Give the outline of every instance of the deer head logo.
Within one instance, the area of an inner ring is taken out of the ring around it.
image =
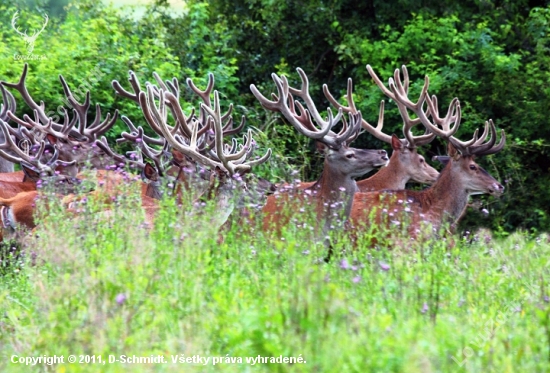
[[[15,12],[12,18],[12,26],[15,31],[21,36],[22,36],[27,46],[27,50],[28,54],[32,54],[33,50],[34,50],[35,42],[38,36],[45,28],[49,20],[47,14],[44,15],[44,23],[41,29],[38,31],[35,30],[31,35],[27,35],[27,30],[21,32],[17,27],[16,23],[19,13]]]

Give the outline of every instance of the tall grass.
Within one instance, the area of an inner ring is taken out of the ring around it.
[[[350,249],[342,238],[335,245],[335,254],[329,263],[324,263],[325,249],[312,241],[310,231],[292,224],[275,239],[267,239],[257,227],[237,221],[220,235],[212,220],[216,207],[207,205],[199,213],[190,203],[182,207],[168,199],[164,202],[152,229],[146,229],[136,193],[111,205],[108,212],[101,212],[91,203],[82,206],[76,216],[50,204],[39,229],[25,239],[24,256],[18,264],[13,258],[0,280],[0,371],[111,372],[487,372],[545,372],[549,370],[550,301],[548,267],[550,244],[547,237],[529,238],[518,233],[498,242],[486,234],[449,250],[444,241],[430,241],[420,250],[406,250],[389,247]],[[109,355],[164,356],[166,363],[138,364],[69,364],[26,366],[10,362],[11,356],[72,355],[101,355],[104,361]],[[304,364],[247,364],[244,357],[303,357]],[[205,365],[172,363],[171,356],[223,357],[222,363]],[[242,357],[243,363],[225,363],[225,357]]]

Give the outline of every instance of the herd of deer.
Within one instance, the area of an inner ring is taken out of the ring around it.
[[[397,226],[411,238],[436,235],[444,226],[453,229],[465,210],[470,195],[486,193],[499,196],[505,188],[474,161],[476,156],[494,154],[505,146],[504,130],[497,145],[497,131],[492,121],[486,122],[482,135],[476,131],[470,141],[461,141],[454,136],[460,125],[461,109],[457,98],[452,101],[445,116],[440,116],[436,95],[430,97],[428,76],[416,103],[409,98],[409,79],[406,67],[396,70],[387,87],[367,64],[368,72],[385,95],[396,103],[403,121],[403,138],[383,133],[384,100],[380,107],[378,123],[376,128],[363,119],[354,102],[350,78],[344,105],[323,86],[324,95],[337,110],[335,115],[329,108],[324,119],[311,99],[307,75],[300,68],[301,89],[290,87],[286,77],[271,74],[278,92],[268,99],[252,84],[251,91],[265,109],[279,112],[300,133],[317,142],[319,150],[324,153],[323,172],[316,182],[276,187],[252,174],[250,169],[270,159],[271,149],[261,156],[253,156],[256,145],[250,128],[241,141],[224,139],[239,133],[245,127],[245,117],[235,127],[232,115],[232,104],[223,114],[212,74],[205,90],[200,89],[188,78],[187,85],[200,100],[199,109],[183,110],[180,101],[180,87],[177,79],[164,81],[154,73],[155,83],[146,82],[144,90],[133,72],[129,73],[130,90],[125,89],[117,80],[111,83],[117,94],[138,104],[153,136],[147,135],[142,126],[135,126],[127,116],[120,116],[130,132],[123,132],[117,142],[130,142],[136,149],[123,155],[112,150],[104,136],[120,117],[118,112],[103,118],[98,104],[93,122],[89,124],[90,91],[81,104],[73,95],[64,78],[60,78],[67,101],[72,107],[72,115],[64,108],[63,123],[58,123],[46,114],[45,104],[34,102],[25,85],[28,69],[26,64],[18,83],[0,82],[3,101],[0,111],[0,218],[5,231],[35,228],[35,202],[45,184],[54,185],[58,202],[74,213],[76,205],[92,198],[100,198],[106,205],[124,190],[129,179],[125,169],[132,168],[141,172],[141,179],[133,177],[131,182],[140,183],[142,204],[147,222],[152,223],[159,208],[158,200],[170,193],[180,204],[184,200],[213,199],[222,225],[237,206],[244,207],[247,201],[260,205],[264,231],[279,232],[284,225],[296,223],[296,215],[310,205],[316,217],[315,240],[329,244],[328,237],[331,230],[347,230],[357,242],[372,245],[377,239],[357,241],[369,226],[390,231]],[[448,141],[448,155],[437,158],[446,165],[440,174],[417,153],[417,148],[437,138]],[[394,149],[390,158],[384,150],[366,150],[349,147],[363,129]],[[82,191],[81,181],[91,176],[80,172],[85,167],[94,168],[98,186],[92,191]],[[9,89],[16,90],[35,115],[16,116],[16,101]],[[422,191],[405,190],[405,184],[410,181],[433,185]],[[381,170],[369,178],[356,182],[355,179],[382,165]],[[412,128],[421,125],[425,128],[423,135],[413,135]],[[241,219],[246,219],[246,208],[240,208]],[[13,171],[13,163],[20,164],[22,171]]]

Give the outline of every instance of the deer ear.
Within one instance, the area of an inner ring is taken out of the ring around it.
[[[151,165],[148,163],[146,163],[144,168],[142,172],[142,176],[147,179],[153,181],[158,181],[159,177],[157,170]]]
[[[33,168],[29,165],[22,162],[21,167],[24,173],[25,177],[35,182],[39,180],[40,178],[40,173]]]
[[[182,165],[185,163],[185,155],[184,155],[180,152],[174,149],[173,148],[171,153],[172,155],[177,164]]]
[[[322,154],[326,154],[329,149],[329,147],[324,144],[320,142],[316,141],[316,148],[318,152]]]
[[[47,134],[46,137],[50,144],[52,144],[52,145],[57,143],[58,138],[55,136],[51,134]]]
[[[457,160],[459,159],[461,155],[460,154],[459,152],[451,142],[448,142],[447,149],[447,153],[449,157],[456,161]]]
[[[404,147],[404,146],[400,139],[394,134],[392,134],[391,141],[391,145],[393,150],[396,151],[402,150]]]

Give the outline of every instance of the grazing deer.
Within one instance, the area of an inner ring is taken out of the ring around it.
[[[309,94],[307,75],[298,68],[302,82],[302,86],[300,90],[289,87],[286,76],[271,75],[277,87],[278,95],[273,94],[275,101],[271,101],[263,96],[254,85],[250,87],[254,95],[266,109],[280,112],[295,129],[302,134],[320,143],[325,155],[323,171],[318,181],[310,187],[297,193],[278,193],[269,196],[267,202],[262,211],[264,215],[263,225],[265,230],[278,229],[289,221],[290,217],[284,215],[290,212],[283,207],[294,204],[303,205],[310,203],[314,204],[316,213],[322,225],[321,236],[328,245],[325,236],[338,219],[346,220],[351,208],[351,202],[357,187],[354,177],[362,175],[379,166],[385,165],[388,161],[387,154],[384,150],[363,150],[349,147],[349,143],[358,136],[362,120],[360,112],[349,115],[349,124],[345,121],[341,108],[334,118],[329,108],[327,121],[323,119],[317,110]],[[337,135],[330,130],[343,118],[342,130]],[[291,92],[295,93],[305,101],[306,110],[299,101],[294,102]],[[313,123],[312,118],[317,122],[320,128]],[[297,114],[296,105],[301,114]]]
[[[419,99],[416,103],[410,102],[399,78],[399,70],[395,70],[394,79],[389,80],[389,86],[397,101],[406,108],[413,111],[429,131],[442,138],[448,140],[448,151],[449,161],[434,184],[429,188],[421,191],[401,190],[365,193],[356,193],[350,217],[351,229],[357,237],[359,235],[358,226],[364,226],[368,229],[392,229],[395,233],[397,227],[401,227],[411,239],[437,234],[447,223],[453,231],[467,204],[470,195],[486,193],[497,196],[503,193],[504,187],[475,162],[475,157],[497,153],[505,146],[505,134],[502,130],[500,142],[496,145],[497,133],[493,121],[486,122],[483,134],[478,139],[478,130],[471,141],[463,142],[453,136],[460,124],[461,116],[460,102],[456,98],[452,101],[447,114],[444,118],[439,117],[436,98],[427,94],[429,80],[427,76]],[[368,66],[367,67],[378,85],[385,87]],[[426,102],[428,107],[427,113],[423,108]],[[428,119],[428,111],[434,123]],[[376,242],[376,238],[370,242]],[[490,134],[489,140],[485,141]]]

